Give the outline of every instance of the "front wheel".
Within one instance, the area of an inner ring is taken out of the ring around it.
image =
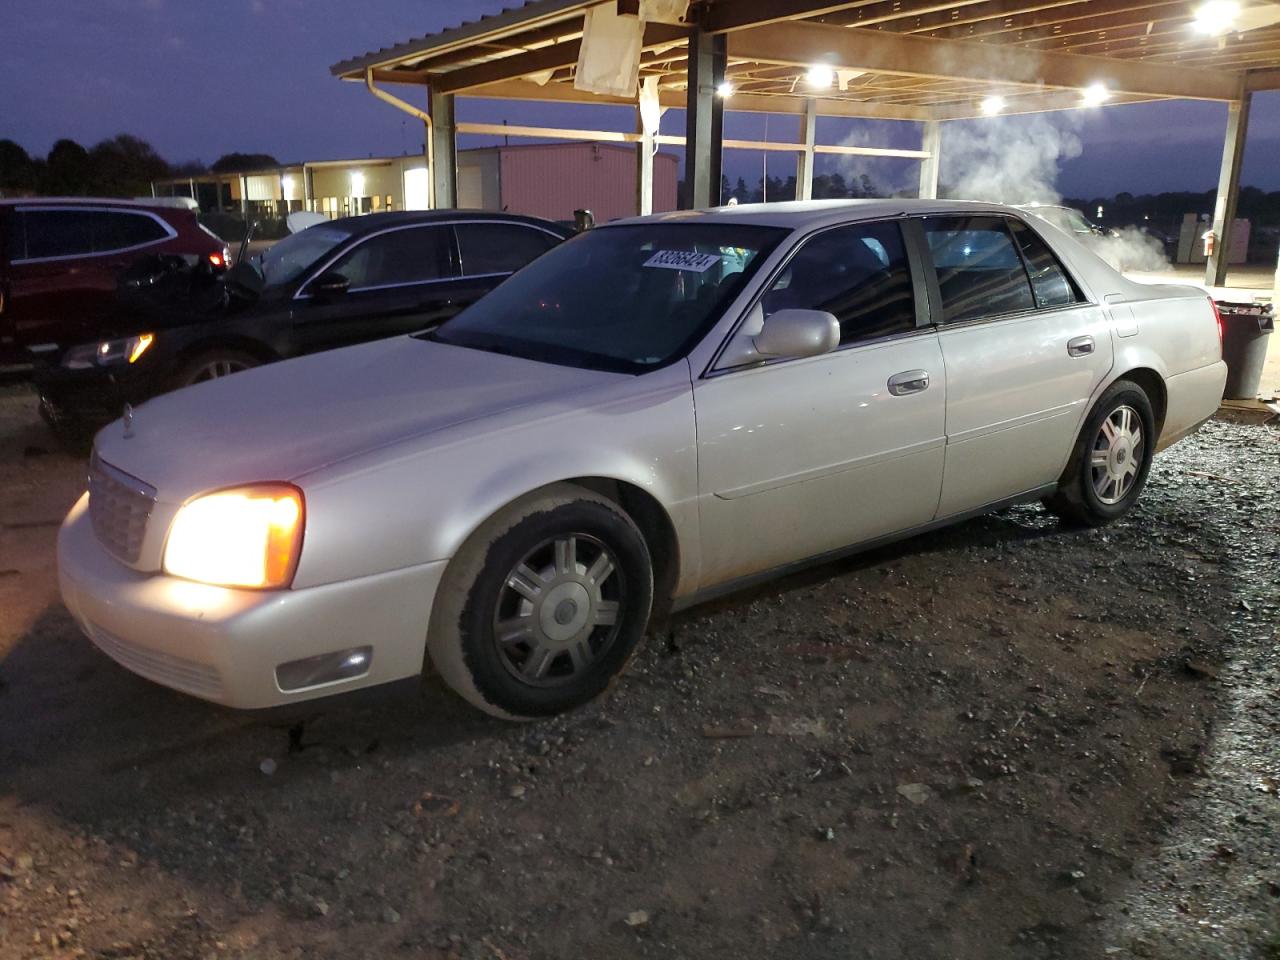
[[[458,552],[439,588],[428,639],[430,658],[448,685],[479,709],[511,720],[549,715],[584,704],[602,694],[625,666],[644,635],[652,603],[653,583],[650,557],[642,533],[616,504],[581,487],[561,483],[504,511],[481,527]]]
[[[1129,510],[1137,500],[1145,484],[1154,454],[1156,438],[1153,410],[1147,394],[1138,384],[1120,379],[1104,393],[1086,420],[1056,493],[1044,501],[1045,506],[1064,520],[1088,526],[1102,525],[1117,519]]]
[[[256,356],[241,350],[218,347],[202,352],[184,361],[173,376],[172,388],[177,389],[195,384],[225,377],[258,366],[261,362]]]

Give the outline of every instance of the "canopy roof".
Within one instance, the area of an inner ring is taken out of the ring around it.
[[[1036,112],[1076,107],[1085,88],[1101,83],[1112,104],[1178,98],[1231,101],[1248,91],[1280,88],[1280,3],[1245,0],[1232,28],[1206,33],[1195,24],[1203,0],[953,0],[949,4],[925,0],[710,0],[692,5],[689,16],[706,32],[727,34],[727,77],[735,89],[730,109],[798,113],[814,97],[820,114],[912,120],[951,119],[982,115],[984,98],[1003,97],[1002,113]],[[368,69],[378,81],[428,84],[439,92],[499,98],[634,103],[575,90],[572,82],[583,31],[584,11],[600,0],[533,0],[518,7],[338,63],[331,68],[336,77],[362,81]],[[642,75],[657,75],[664,105],[686,105],[688,25],[650,24],[645,29]],[[836,81],[817,89],[806,78],[815,63],[836,70]],[[637,0],[614,0],[624,9]]]

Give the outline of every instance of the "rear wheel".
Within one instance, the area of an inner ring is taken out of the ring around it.
[[[549,715],[586,703],[604,692],[629,661],[645,631],[652,603],[653,581],[647,545],[633,522],[615,504],[584,489],[562,483],[505,510],[475,533],[454,558],[439,591],[428,639],[430,658],[447,683],[467,700],[484,711],[513,720]]]
[[[1154,452],[1156,437],[1152,406],[1144,390],[1135,383],[1120,379],[1107,390],[1087,418],[1057,492],[1044,501],[1047,508],[1068,522],[1091,526],[1108,523],[1126,513],[1137,500],[1145,484]]]
[[[184,361],[175,374],[173,380],[173,390],[198,383],[221,378],[258,366],[261,362],[257,357],[244,351],[228,348],[215,348],[202,352]]]

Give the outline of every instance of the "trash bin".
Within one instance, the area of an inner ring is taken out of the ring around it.
[[[1268,346],[1268,338],[1274,329],[1274,315],[1270,306],[1236,304],[1221,302],[1217,305],[1223,322],[1223,358],[1227,366],[1227,374],[1224,399],[1256,399]]]

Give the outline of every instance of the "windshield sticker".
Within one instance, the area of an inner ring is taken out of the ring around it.
[[[686,270],[698,273],[703,273],[721,260],[720,255],[683,251],[667,251],[657,252],[644,263],[645,267]]]

